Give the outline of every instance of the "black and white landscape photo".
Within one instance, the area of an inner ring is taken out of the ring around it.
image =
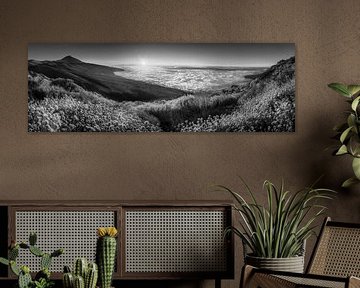
[[[33,132],[295,132],[295,48],[294,44],[177,44],[90,44],[30,44],[28,48],[28,131]]]

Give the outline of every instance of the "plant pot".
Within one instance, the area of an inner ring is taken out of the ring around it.
[[[299,273],[303,273],[304,271],[304,256],[298,256],[286,258],[269,258],[257,257],[249,255],[245,255],[245,263],[252,266],[259,268],[267,269],[277,271],[295,272]]]

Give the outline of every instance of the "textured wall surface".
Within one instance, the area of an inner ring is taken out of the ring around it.
[[[266,0],[258,1],[220,0],[216,1],[184,0],[168,1],[72,0],[60,1],[38,0],[0,0],[0,199],[64,199],[189,200],[226,199],[225,195],[209,191],[208,184],[219,183],[235,188],[241,185],[236,175],[240,175],[256,190],[259,197],[265,199],[261,188],[264,178],[278,183],[284,178],[287,187],[294,190],[310,184],[324,173],[321,185],[338,190],[338,199],[331,204],[328,214],[338,220],[360,222],[360,187],[345,191],[340,190],[340,183],[352,173],[349,159],[332,157],[325,148],[332,144],[332,127],[343,119],[346,105],[342,98],[328,89],[325,84],[332,82],[360,82],[360,21],[360,4],[358,0]],[[27,45],[31,42],[291,42],[296,44],[296,132],[287,134],[246,133],[240,134],[65,134],[28,134],[27,129]],[[236,281],[226,281],[224,287],[237,287],[239,278],[238,272]],[[238,253],[237,272],[241,266],[240,252]]]

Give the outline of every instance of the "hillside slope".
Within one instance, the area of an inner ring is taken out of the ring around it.
[[[262,73],[257,75],[251,75],[246,77],[252,81],[242,85],[233,85],[228,89],[224,89],[221,95],[215,94],[211,97],[228,97],[236,100],[237,104],[233,106],[232,112],[205,118],[200,118],[195,121],[179,124],[180,131],[206,131],[229,132],[291,132],[295,131],[295,57],[280,61]]]
[[[41,74],[53,79],[58,78],[71,79],[78,85],[89,91],[99,93],[105,97],[117,101],[151,101],[159,99],[173,99],[185,94],[180,90],[142,82],[124,78],[120,76],[115,75],[114,72],[119,71],[123,69],[83,62],[71,56],[67,56],[62,59],[55,61],[44,61],[28,60],[28,67],[29,73],[33,72]]]

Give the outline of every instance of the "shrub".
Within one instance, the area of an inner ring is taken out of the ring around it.
[[[113,131],[122,132],[137,132],[148,131],[152,132],[160,130],[159,126],[139,116],[134,109],[126,109],[116,102],[103,98],[99,94],[87,91],[72,82],[65,79],[60,79],[50,80],[39,75],[32,77],[30,74],[29,81],[33,90],[29,95],[28,120],[28,130],[32,132],[56,132],[60,131],[67,132],[76,132],[89,131],[98,132],[102,131],[107,132]],[[35,95],[40,95],[45,94],[47,98],[32,97]]]

